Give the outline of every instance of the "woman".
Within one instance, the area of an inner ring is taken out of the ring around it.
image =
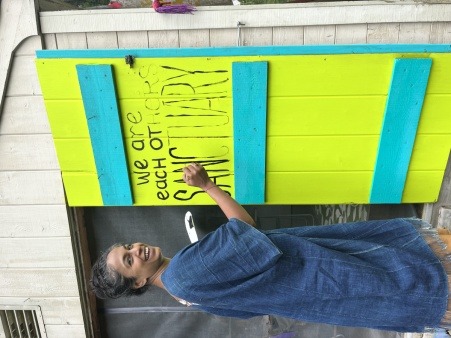
[[[170,259],[162,255],[160,248],[141,243],[114,245],[93,265],[92,288],[99,298],[117,297],[144,293],[151,284],[164,289],[180,302],[214,314],[242,318],[268,314],[282,316],[305,321],[406,332],[420,332],[430,328],[449,325],[451,312],[447,312],[449,259],[439,234],[421,221],[412,219],[400,219],[340,224],[332,226],[288,228],[262,232],[254,228],[255,222],[242,206],[212,182],[201,165],[194,163],[184,169],[183,179],[187,184],[204,190],[220,207],[230,221],[196,243],[189,245]]]

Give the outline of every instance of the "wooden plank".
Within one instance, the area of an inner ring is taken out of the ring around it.
[[[33,268],[27,269],[16,269],[0,268],[0,273],[2,277],[0,280],[0,297],[8,297],[12,295],[19,297],[79,297],[75,268],[63,268],[37,269]]]
[[[55,34],[56,37],[57,49],[87,49],[88,47],[87,42],[87,38],[86,33],[66,33],[64,34]]]
[[[148,32],[148,44],[149,48],[176,48],[180,47],[179,38],[179,34],[178,30],[169,30],[157,31],[153,30]]]
[[[3,268],[13,269],[18,268],[58,268],[73,267],[74,263],[71,241],[70,237],[56,237],[44,238],[0,238],[0,244],[3,248],[2,254],[2,258],[0,262],[0,269]]]
[[[55,145],[58,155],[58,161],[63,172],[74,171],[96,173],[96,168],[93,151],[90,139],[55,139]]]
[[[35,57],[26,55],[24,56],[17,56],[14,58],[9,81],[6,91],[6,96],[22,96],[41,95],[41,90],[38,79],[37,74],[36,68],[34,63]]]
[[[429,41],[431,43],[438,44],[445,43],[449,43],[450,40],[451,42],[451,22],[443,22],[436,23],[438,22],[432,22],[431,25],[431,29]]]
[[[50,123],[52,134],[55,139],[80,138],[89,138],[89,131],[82,100],[47,100],[46,104],[48,119]]]
[[[451,133],[442,135],[417,134],[411,159],[409,166],[409,171],[422,171],[433,170],[444,171],[446,167],[448,157],[451,147]]]
[[[17,134],[35,134],[50,133],[50,128],[44,104],[43,98],[40,96],[21,96],[17,97],[5,97],[4,106],[0,121],[0,135]]]
[[[323,135],[375,135],[379,134],[382,124],[383,114],[386,99],[385,95],[375,96],[313,96],[291,97],[272,97],[268,103],[268,136],[290,136]],[[431,109],[431,114],[435,114],[435,110]],[[340,124],[340,128],[336,127]]]
[[[265,203],[270,204],[367,204],[371,183],[372,171],[364,172],[267,172],[266,177],[266,199]],[[322,185],[317,183],[322,181]]]
[[[99,49],[114,48],[118,48],[118,43],[116,29],[108,32],[103,32],[95,31],[86,33],[87,45],[89,49]]]
[[[267,171],[274,172],[294,172],[339,171],[372,171],[374,167],[379,137],[376,135],[368,136],[364,135],[360,136],[327,136],[319,135],[302,137],[290,136],[268,137],[267,142],[267,156],[266,160]]]
[[[110,65],[77,65],[77,71],[83,98],[86,116],[88,123],[98,176],[104,205],[130,205],[133,204],[127,168],[116,96],[112,68]]]
[[[59,169],[54,146],[52,136],[48,134],[39,134],[35,135],[0,135],[0,170],[4,171],[21,170],[55,170]]]
[[[451,71],[451,53],[447,53],[443,55],[439,55],[432,53],[432,54],[423,56],[433,59],[433,66],[430,73],[430,79],[429,84],[426,91],[427,95],[434,94],[440,94],[449,95],[451,92],[451,81],[449,81],[448,75]]]
[[[399,35],[400,23],[375,23],[373,24],[368,24],[367,42],[368,44],[372,43],[377,44],[384,43],[382,44],[389,43],[398,43]]]
[[[349,96],[372,95],[386,95],[389,84],[393,59],[396,54],[369,54],[367,55],[311,55],[274,58],[264,58],[271,63],[270,74],[270,80],[268,84],[268,94],[270,98],[277,96],[281,97],[294,96]]]
[[[246,46],[253,46],[272,45],[272,28],[248,28],[244,25],[241,29],[241,45]]]
[[[36,205],[0,206],[0,234],[1,238],[21,238],[32,237],[36,239],[38,237],[62,237],[69,236],[69,227],[66,206],[62,205]]]
[[[200,6],[194,15],[180,15],[172,18],[156,13],[152,8],[129,9],[121,11],[92,10],[57,12],[40,12],[41,30],[45,33],[82,32],[111,31],[139,31],[143,30],[154,31],[177,29],[183,30],[220,29],[235,29],[237,21],[243,22],[249,27],[276,27],[306,25],[312,26],[319,25],[324,25],[326,17],[328,24],[334,25],[372,23],[423,22],[449,22],[451,11],[447,3],[434,3],[420,4],[413,2],[396,2],[390,3],[379,1],[363,1],[361,2],[335,2],[316,4],[284,4],[244,6],[237,8],[233,6]]]
[[[84,325],[46,325],[46,328],[47,338],[59,338],[63,337],[80,338],[84,338],[86,337],[86,333],[84,327]]]
[[[181,30],[179,31],[179,35],[180,47],[205,47],[210,45],[210,41],[209,30],[205,29],[203,30]]]
[[[64,172],[62,173],[65,188],[68,193],[67,195],[68,205],[73,206],[104,206],[97,173],[68,172]]]
[[[0,304],[4,304],[22,306],[20,305],[33,306],[40,306],[43,317],[44,325],[83,325],[83,319],[79,297],[68,297],[50,298],[32,297],[34,298],[26,297],[0,297]]]
[[[431,23],[426,23],[416,22],[412,20],[412,23],[401,23],[400,26],[399,36],[398,43],[428,43],[430,35],[431,27]]]
[[[402,198],[402,203],[418,203],[433,202],[437,201],[439,194],[444,174],[444,171],[409,171],[403,193]]]
[[[212,47],[235,46],[237,45],[237,29],[232,29],[228,28],[230,29],[210,29],[210,46]]]
[[[118,44],[119,48],[149,48],[148,33],[147,31],[136,31],[134,32],[117,32]]]
[[[335,44],[335,25],[328,25],[326,26],[304,26],[304,45],[327,44]]]
[[[0,205],[18,205],[41,204],[65,204],[63,188],[61,179],[61,175],[59,171],[0,171]]]
[[[401,203],[402,194],[405,184],[415,138],[429,76],[432,59],[395,59],[392,80],[387,103],[376,162],[370,199],[371,203]]]
[[[430,94],[425,96],[425,100],[423,105],[422,116],[418,129],[418,133],[423,134],[451,134],[451,123],[449,123],[449,107],[451,107],[451,95],[438,95]],[[434,71],[430,72],[433,73]]]
[[[336,28],[335,44],[367,44],[367,24],[354,24],[352,25],[337,25]]]
[[[43,48],[50,50],[58,49],[57,41],[56,38],[56,34],[46,34],[43,36],[44,40],[44,44]]]
[[[291,27],[273,27],[273,45],[304,45],[304,26],[293,26]]]
[[[265,199],[266,127],[268,66],[268,62],[239,62],[232,64],[233,92],[234,162],[235,184],[235,196],[238,201],[244,204],[255,204],[264,203]]]

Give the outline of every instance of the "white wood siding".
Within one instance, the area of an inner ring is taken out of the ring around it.
[[[41,309],[48,338],[73,337],[85,337],[78,287],[61,175],[47,118],[35,67],[35,50],[41,48],[41,39],[35,35],[23,41],[13,55],[0,124],[0,245],[2,249],[2,256],[0,260],[0,305],[38,305]]]

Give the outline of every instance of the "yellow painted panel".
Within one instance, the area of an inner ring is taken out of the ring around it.
[[[96,174],[92,174],[71,172],[63,172],[62,174],[64,185],[66,191],[70,191],[70,193],[67,193],[68,202],[70,206],[103,206],[103,202],[102,198],[98,179]]]
[[[163,169],[156,173],[143,173],[139,178],[136,174],[133,178],[132,182],[134,201],[134,205],[211,205],[215,203],[207,194],[197,188],[190,187],[182,181],[182,174],[179,172],[169,172],[163,173]],[[225,190],[234,197],[234,178],[233,173],[213,172],[209,174],[216,180],[216,184],[220,185]]]
[[[410,171],[437,170],[444,171],[446,167],[448,158],[451,148],[451,134],[439,135],[421,134],[417,134],[409,167]]]
[[[83,106],[83,102],[80,100],[67,100],[63,101],[57,100],[46,100],[45,103],[48,116],[52,132],[54,138],[89,138],[89,130]]]
[[[422,110],[421,117],[418,128],[418,133],[432,133],[436,134],[445,133],[451,134],[451,95],[442,95],[430,94],[426,95]]]
[[[270,72],[268,84],[270,97],[277,96],[287,96],[354,95],[387,95],[392,74],[394,54],[362,54],[358,55],[326,55],[292,56],[279,57],[278,62],[274,62],[271,57]]]
[[[231,97],[232,80],[231,67],[231,59],[216,57],[189,57],[187,58],[137,58],[133,68],[115,64],[114,68],[117,85],[118,96],[123,99],[128,98],[155,98],[178,99],[184,97]]]
[[[272,172],[311,172],[316,171],[320,172],[341,171],[370,171],[374,169],[379,140],[379,136],[307,136],[301,137],[292,136],[288,137],[267,137],[267,166],[266,170]]]
[[[451,84],[449,80],[449,75],[451,72],[451,53],[432,53],[432,54],[425,56],[433,59],[432,66],[429,78],[428,86],[425,94],[439,93],[443,94],[447,94],[451,93]]]
[[[268,204],[344,204],[353,203],[366,204],[369,200],[369,195],[372,179],[372,172],[322,172],[324,173],[313,172],[309,173],[305,172],[301,173],[297,172],[286,173],[276,172],[268,172],[266,179],[266,200]]]
[[[268,123],[267,132],[268,136],[280,136],[285,135],[289,136],[316,135],[351,135],[380,134],[385,107],[386,96],[313,96],[311,97],[277,97],[271,98],[268,102]]]
[[[72,205],[101,205],[101,198],[96,175],[75,173],[71,170],[96,171],[87,139],[79,141],[84,144],[80,149],[74,149],[76,142],[69,139],[89,137],[75,66],[79,64],[113,64],[132,187],[137,205],[212,204],[211,200],[202,192],[185,201],[177,200],[174,195],[185,200],[197,191],[180,182],[182,165],[193,161],[208,163],[211,174],[223,175],[219,180],[233,190],[232,61],[269,61],[268,96],[267,203],[275,204],[367,203],[370,190],[380,131],[395,58],[432,57],[433,64],[414,151],[404,197],[404,203],[434,198],[438,192],[450,147],[451,123],[451,83],[448,79],[451,69],[451,54],[394,54],[277,56],[162,58],[149,59],[137,58],[134,67],[130,68],[122,59],[40,59],[36,61],[59,159],[62,164],[66,190]],[[92,188],[94,193],[85,190],[94,180],[98,186]]]
[[[84,171],[82,172],[96,173],[96,169],[93,151],[90,139],[56,139],[54,140],[59,162],[62,171],[67,172]]]
[[[75,66],[77,63],[77,59],[37,59],[36,64],[41,87],[43,95],[46,101],[54,99],[55,100],[59,100],[74,99],[81,100],[81,95]],[[83,60],[85,64],[96,62],[92,59]]]
[[[124,136],[138,138],[149,137],[149,129],[154,130],[163,131],[163,135],[171,138],[180,137],[231,137],[233,132],[232,109],[232,103],[230,98],[205,98],[195,99],[185,98],[180,100],[152,99],[133,99],[120,100],[120,109]]]
[[[444,171],[409,171],[407,178],[406,184],[403,192],[402,203],[428,203],[437,201],[443,179]]]

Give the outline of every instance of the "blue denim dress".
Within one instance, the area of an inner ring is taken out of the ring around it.
[[[338,225],[289,228],[262,232],[236,219],[232,219],[200,241],[185,248],[174,257],[162,275],[162,282],[169,293],[196,305],[199,309],[218,315],[242,318],[263,315],[277,315],[305,321],[406,332],[421,332],[426,328],[438,326],[446,310],[448,293],[447,276],[441,263],[412,224],[413,220],[401,219],[347,223]]]

